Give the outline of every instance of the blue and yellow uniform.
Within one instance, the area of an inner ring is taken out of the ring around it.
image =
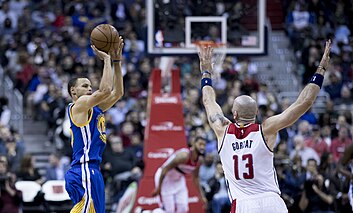
[[[78,125],[73,119],[71,109],[73,105],[72,103],[68,105],[68,111],[71,127],[71,145],[73,149],[71,168],[65,175],[66,189],[71,199],[74,203],[74,208],[70,211],[73,213],[79,212],[88,213],[105,213],[105,204],[104,181],[99,167],[102,160],[102,156],[106,143],[105,120],[102,110],[96,106],[89,110],[89,119],[84,125]]]

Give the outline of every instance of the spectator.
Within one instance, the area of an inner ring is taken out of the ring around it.
[[[11,138],[13,137],[9,128],[4,126],[0,125],[0,154],[5,154],[5,155],[7,154],[6,141],[7,141]]]
[[[350,89],[346,86],[343,86],[341,89],[341,97],[335,100],[335,105],[338,105],[344,107],[342,106],[347,106],[348,104],[348,106],[352,105],[353,102]]]
[[[297,135],[300,135],[304,137],[304,139],[306,139],[311,136],[310,135],[311,126],[309,122],[305,120],[304,120],[300,121],[300,122],[298,126],[298,130]]]
[[[34,160],[31,154],[26,154],[23,158],[21,162],[20,169],[17,174],[17,176],[19,180],[28,181],[35,181],[39,184],[45,183],[44,182],[44,178],[41,177],[37,168],[34,168],[33,161]]]
[[[339,162],[338,161],[342,155],[345,149],[348,145],[352,144],[352,140],[353,139],[349,138],[348,131],[347,127],[343,126],[342,125],[339,129],[338,137],[333,139],[332,142],[330,149],[330,151],[333,155],[334,161],[337,162]]]
[[[334,105],[333,101],[329,100],[326,103],[326,111],[323,113],[319,114],[319,119],[318,123],[321,127],[325,126],[328,128],[330,128],[335,125],[336,121],[338,117],[338,114],[336,110],[334,110]]]
[[[331,100],[335,101],[335,100],[340,98],[341,97],[342,83],[340,76],[341,75],[337,72],[333,72],[329,74],[330,85],[324,86],[324,90],[328,93],[331,99]]]
[[[323,127],[321,131],[322,137],[325,142],[329,148],[330,147],[331,147],[332,140],[331,139],[331,131],[330,127],[326,125],[326,126]]]
[[[290,158],[293,160],[295,156],[299,156],[301,158],[302,162],[302,166],[305,167],[308,160],[308,159],[313,158],[317,161],[315,162],[320,162],[320,159],[318,155],[315,150],[309,147],[306,147],[304,141],[304,137],[300,135],[296,135],[293,140],[295,145],[295,150],[293,150],[290,154]]]
[[[214,175],[216,171],[216,166],[214,163],[214,157],[213,153],[207,153],[205,156],[203,164],[200,166],[199,173],[199,177],[201,186],[206,187],[207,187],[207,183]]]
[[[50,164],[46,169],[46,181],[49,180],[64,180],[65,175],[68,170],[70,167],[70,165],[66,162],[62,161],[59,154],[53,153],[49,156],[49,164]]]
[[[12,28],[16,30],[17,29],[18,17],[15,11],[10,10],[9,3],[8,1],[4,1],[2,4],[2,6],[0,12],[0,25],[3,25],[6,19],[7,19],[11,20],[12,26]]]
[[[259,107],[262,105],[266,106],[275,111],[277,111],[278,105],[277,107],[277,102],[274,95],[270,92],[269,92],[267,84],[263,83],[261,85],[260,83],[259,91],[257,94],[257,100]]]
[[[306,171],[306,180],[311,180],[315,178],[318,173],[318,164],[316,160],[312,158],[311,158],[307,160]]]
[[[16,141],[15,137],[9,137],[5,142],[7,156],[8,162],[8,167],[9,171],[13,172],[18,171],[20,167],[20,163],[24,155],[24,151],[16,142]]]
[[[0,189],[1,193],[0,200],[0,213],[18,213],[20,210],[20,208],[22,200],[22,194],[20,191],[16,190],[15,186],[16,176],[12,173],[8,171],[7,164],[7,160],[5,156],[0,156]]]
[[[333,180],[335,178],[336,172],[337,166],[336,168],[336,163],[334,162],[332,153],[326,152],[322,154],[320,161],[321,162],[319,166],[319,173],[323,175],[324,177],[324,178]]]
[[[219,161],[216,165],[216,171],[214,175],[210,180],[209,178],[208,184],[210,189],[211,190],[206,193],[207,200],[211,201],[212,211],[214,213],[229,212],[230,208],[230,204],[227,191],[227,187],[226,182],[224,176],[224,172],[222,166],[220,162]]]
[[[281,140],[277,145],[274,150],[275,154],[275,164],[288,164],[290,161],[289,156],[287,150],[287,145],[286,141]]]
[[[288,14],[286,22],[287,26],[288,35],[291,40],[295,50],[296,50],[300,49],[301,41],[300,37],[301,38],[305,37],[311,30],[312,24],[314,24],[314,17],[307,9],[307,5],[304,3],[299,3],[298,7],[293,11],[292,11]]]
[[[8,106],[8,98],[3,96],[4,97],[0,97],[0,125],[5,126],[9,126],[10,119],[11,117],[11,112]]]
[[[125,147],[127,147],[131,145],[131,137],[132,135],[135,131],[136,130],[132,122],[128,121],[127,121],[121,124],[121,132],[120,136],[122,140],[124,148]]]
[[[321,174],[317,174],[316,176],[309,180],[305,182],[304,191],[302,195],[302,197],[299,204],[302,211],[308,212],[311,213],[317,212],[326,213],[334,213],[334,209],[333,205],[334,203],[335,195],[331,190],[329,185],[324,184],[325,180]]]
[[[134,180],[138,180],[142,174],[141,169],[137,165],[137,160],[133,152],[129,150],[124,148],[123,143],[121,137],[111,135],[108,139],[108,143],[110,146],[105,151],[103,156],[104,166],[103,165],[104,170],[108,172],[110,177],[113,177],[112,183],[113,187],[113,195],[119,198],[123,193],[129,183]]]
[[[307,174],[306,181],[304,184],[304,190],[299,204],[300,208],[306,212],[316,212],[329,213],[333,213],[334,209],[334,202],[336,195],[336,191],[335,186],[324,178],[322,174],[319,173],[316,160],[314,159],[309,159],[307,165]]]
[[[279,173],[279,184],[282,194],[283,192],[283,197],[289,207],[289,211],[292,212],[299,212],[298,205],[301,195],[303,187],[306,177],[306,173],[305,169],[302,165],[302,161],[300,157],[301,156],[295,156],[291,163],[289,163],[286,167],[282,168],[284,169],[284,174]]]
[[[136,132],[131,135],[131,146],[128,147],[128,149],[132,151],[137,159],[142,161],[143,155],[143,142],[140,133]]]
[[[315,73],[317,65],[319,64],[320,60],[320,55],[319,50],[315,43],[312,40],[312,43],[306,48],[304,48],[304,49],[301,56],[301,60],[305,68],[305,71],[302,76],[302,83],[303,85],[307,84],[310,80],[313,74]]]
[[[320,134],[320,130],[318,126],[314,126],[312,130],[312,136],[306,140],[305,141],[305,146],[314,149],[319,156],[320,158],[322,155],[322,154],[329,151],[329,147],[323,139]]]

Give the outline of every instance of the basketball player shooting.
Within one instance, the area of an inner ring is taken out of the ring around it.
[[[166,161],[157,171],[155,175],[155,183],[156,189],[152,192],[152,196],[160,195],[161,201],[159,204],[162,209],[167,213],[187,213],[189,209],[188,206],[188,192],[185,178],[185,174],[192,174],[194,184],[199,190],[201,197],[201,199],[204,203],[206,208],[207,200],[203,192],[199,183],[199,168],[201,164],[201,160],[200,156],[203,156],[205,151],[206,140],[200,137],[196,137],[192,144],[191,148],[185,148],[178,150],[166,160]]]
[[[99,168],[102,160],[102,154],[106,144],[105,118],[103,113],[116,103],[123,95],[123,82],[121,70],[121,64],[123,43],[123,39],[119,36],[119,41],[110,47],[109,54],[99,50],[92,45],[94,51],[98,58],[104,61],[104,65],[102,77],[98,90],[92,93],[91,83],[89,79],[85,78],[74,78],[69,81],[68,88],[69,93],[72,98],[72,102],[68,106],[68,111],[70,120],[71,144],[73,151],[72,161],[70,170],[65,174],[66,189],[70,197],[74,204],[74,206],[71,212],[90,212],[105,213],[105,199],[103,178]],[[114,77],[112,71],[111,60],[114,62]]]
[[[203,103],[206,110],[208,121],[216,135],[218,140],[218,151],[223,167],[228,188],[229,197],[232,204],[231,213],[250,213],[254,212],[273,213],[281,213],[288,212],[284,202],[281,197],[273,161],[273,150],[275,145],[276,137],[278,131],[291,125],[301,117],[313,104],[321,88],[324,78],[324,74],[328,66],[331,41],[328,39],[320,64],[317,69],[311,80],[304,88],[295,102],[288,108],[280,114],[270,117],[261,124],[255,124],[256,115],[258,110],[256,101],[249,96],[243,95],[236,98],[233,103],[232,110],[233,116],[235,123],[230,122],[224,115],[220,107],[217,103],[214,89],[212,87],[212,81],[211,77],[213,73],[211,60],[212,56],[212,48],[208,47],[202,48],[199,53],[201,74],[202,74],[201,86],[203,98]]]

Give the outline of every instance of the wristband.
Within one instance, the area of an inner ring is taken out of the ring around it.
[[[112,60],[113,63],[117,62],[121,62],[121,60],[117,59],[116,60]]]
[[[326,68],[320,65],[319,64],[318,69],[323,69],[326,73]]]
[[[202,90],[204,86],[211,86],[212,88],[212,79],[210,78],[202,78],[201,81],[201,90]]]
[[[323,83],[324,77],[323,75],[316,73],[315,73],[311,79],[309,83],[312,83],[317,85],[321,88]]]
[[[201,75],[208,74],[211,76],[212,75],[209,71],[205,70],[207,71],[204,71],[200,74],[203,74]]]

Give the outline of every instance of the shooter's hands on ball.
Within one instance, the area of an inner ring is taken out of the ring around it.
[[[109,59],[110,61],[111,56],[108,54],[104,52],[99,50],[93,45],[91,45],[91,47],[96,55],[97,55],[100,60],[102,60]]]
[[[118,42],[114,43],[113,44],[110,49],[109,52],[109,54],[114,62],[116,60],[121,61],[122,59],[122,53],[123,47],[124,45],[122,36],[119,36],[119,38]]]
[[[198,53],[200,61],[200,68],[201,72],[206,71],[210,72],[212,75],[213,71],[213,66],[212,62],[213,48],[210,46],[205,46],[207,47],[202,47]]]

